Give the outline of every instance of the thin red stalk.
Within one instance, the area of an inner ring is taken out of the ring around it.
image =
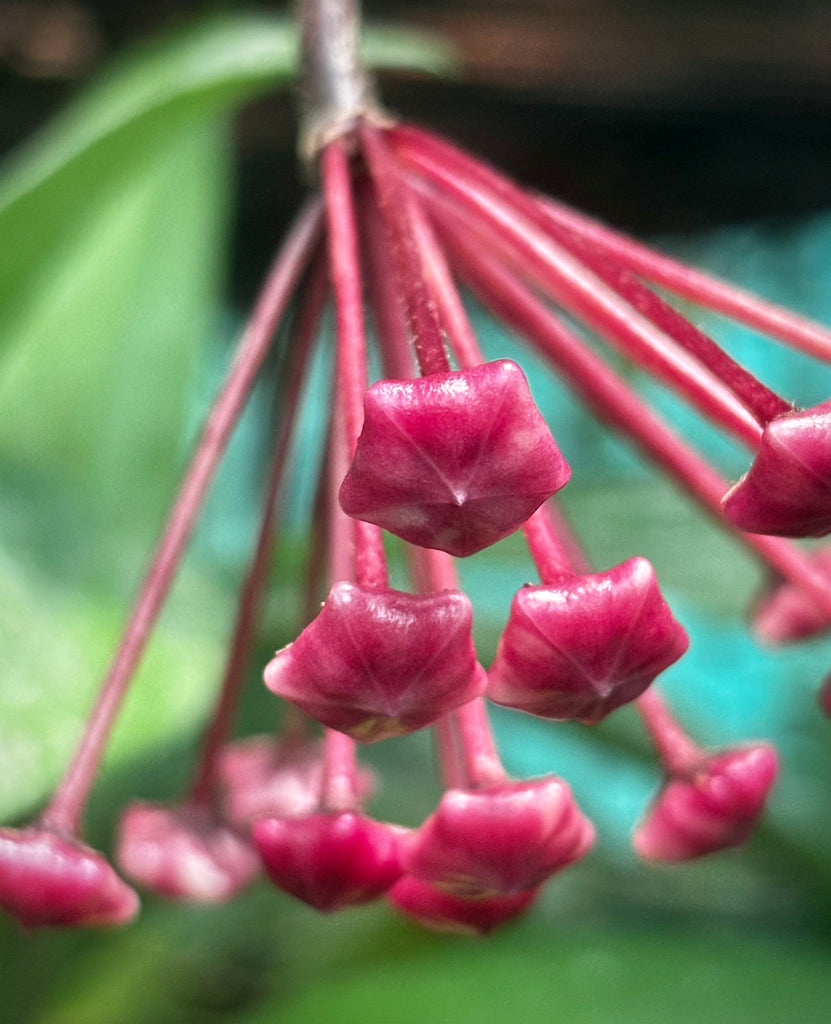
[[[367,385],[366,343],[364,330],[362,286],[356,217],[348,154],[343,140],[337,139],[325,148],[321,158],[321,171],[327,217],[330,276],[335,299],[337,334],[337,391],[342,408],[344,424],[344,441],[349,461],[353,457],[363,419],[363,395]],[[359,583],[370,586],[387,586],[387,576],[381,531],[372,524],[355,521],[355,578]]]
[[[87,797],[116,717],[150,633],[166,597],[208,487],[272,341],[275,331],[318,239],[321,225],[321,205],[316,201],[309,204],[300,215],[275,260],[224,383],[212,407],[166,523],[157,548],[71,764],[41,818],[63,831],[77,832]]]
[[[687,775],[696,769],[702,762],[706,755],[691,739],[671,713],[667,704],[654,686],[642,694],[635,703],[667,774],[678,776]]]
[[[601,420],[632,439],[645,454],[672,475],[682,487],[739,540],[783,576],[800,586],[831,615],[831,589],[826,578],[814,565],[809,555],[785,539],[735,531],[721,514],[721,498],[730,486],[714,468],[677,436],[673,430],[644,401],[510,273],[491,259],[482,257],[481,248],[468,232],[443,221],[437,226],[454,263],[479,296],[481,301],[525,337],[554,364]]]
[[[357,763],[355,742],[351,737],[331,729],[326,729],[324,740],[324,760],[321,784],[321,810],[331,813],[354,810],[356,806],[356,781]]]
[[[778,415],[792,410],[792,406],[769,389],[727,354],[707,336],[638,280],[626,269],[548,215],[540,202],[500,174],[439,138],[412,128],[394,129],[405,138],[415,135],[415,149],[422,147],[453,165],[460,176],[470,178],[505,202],[571,252],[636,310],[704,365],[729,388],[762,425]]]
[[[538,198],[538,203],[549,220],[575,232],[599,250],[634,272],[681,297],[746,325],[768,336],[816,358],[831,363],[831,329],[734,285],[654,251],[626,234],[610,228],[562,203],[546,198]]]
[[[304,382],[314,341],[317,335],[328,286],[324,263],[318,262],[309,283],[302,307],[290,341],[287,377],[276,390],[279,399],[278,416],[259,530],[252,559],[239,599],[236,619],[218,702],[207,731],[190,795],[191,802],[208,804],[213,796],[218,755],[230,733],[242,686],[269,574],[277,508],[283,482]]]
[[[434,726],[433,731],[437,749],[437,755],[445,788],[463,789],[466,784],[466,770],[459,749],[458,739],[453,713],[445,714]]]
[[[443,193],[468,213],[468,222],[472,230],[484,225],[497,249],[521,266],[523,272],[537,282],[565,309],[583,321],[641,365],[673,386],[706,415],[753,447],[757,447],[761,436],[761,427],[730,390],[696,359],[683,350],[653,323],[636,311],[596,274],[492,192],[485,190],[474,181],[460,178],[446,165],[418,156],[418,168],[439,185]],[[434,217],[447,216],[448,204],[437,197],[426,195],[425,206]]]
[[[527,543],[541,581],[545,584],[552,584],[575,575],[566,547],[562,544],[545,505],[535,511],[523,526]]]
[[[502,782],[507,777],[495,744],[487,715],[485,701],[480,697],[456,709],[453,713],[457,726],[460,743],[465,761],[468,788],[482,788]]]
[[[359,128],[361,148],[370,174],[385,227],[389,246],[389,256],[393,263],[421,373],[425,375],[433,373],[447,372],[450,368],[436,312],[424,282],[424,272],[414,230],[410,196],[396,159],[387,146],[383,136],[373,125],[361,121]]]

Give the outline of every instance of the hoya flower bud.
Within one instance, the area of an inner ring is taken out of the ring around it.
[[[537,896],[537,890],[516,893],[478,897],[464,897],[453,894],[412,876],[404,875],[389,891],[387,895],[389,902],[405,915],[436,931],[466,935],[486,935],[504,923],[525,911]]]
[[[365,393],[363,427],[352,464],[340,489],[340,503],[346,514],[378,525],[412,543],[459,556],[470,555],[515,531],[548,497],[566,484],[571,472],[533,400],[523,371],[511,360],[499,360],[466,370],[434,374],[417,379],[379,381]]]
[[[328,912],[373,900],[387,890],[401,875],[399,846],[406,829],[379,822],[354,812],[320,813],[297,819],[263,819],[254,825],[254,839],[268,875],[278,887],[321,911]]]
[[[488,697],[494,702],[552,719],[574,719],[594,724],[619,706],[639,696],[659,673],[678,659],[688,648],[688,637],[662,597],[651,565],[644,558],[633,558],[606,572],[578,575],[555,584],[525,587],[514,596],[510,615],[489,674]]]
[[[831,617],[812,595],[789,580],[779,580],[770,590],[759,599],[752,614],[752,624],[755,632],[763,641],[773,644],[786,644],[813,636],[831,627]],[[826,576],[831,587],[831,548],[823,547],[810,554],[815,568]]]
[[[766,744],[758,744],[712,755],[687,776],[670,777],[633,835],[633,844],[636,852],[645,859],[660,861],[682,861],[741,844],[748,838],[762,810],[777,773],[777,758],[774,750]]]
[[[472,610],[468,598],[459,591],[444,590],[433,594],[414,595],[390,589],[378,590],[341,581],[333,586],[321,612],[293,643],[278,651],[264,672],[265,684],[275,693],[293,702],[326,726],[345,733],[365,743],[417,730],[437,720],[441,715],[483,693],[486,680],[485,672],[477,663],[471,635]]]
[[[0,906],[26,927],[51,926],[104,926],[125,924],[134,918],[139,908],[139,897],[117,874],[103,856],[76,839],[61,836],[47,828],[34,826],[23,830],[0,829]]]
[[[579,810],[567,785],[557,777],[549,776],[533,780],[501,783],[478,790],[451,789],[446,792],[437,809],[405,843],[402,860],[406,872],[458,896],[485,896],[528,892],[554,873],[581,858],[589,850],[594,838],[594,828]]]
[[[759,450],[749,470],[725,495],[722,502],[724,514],[733,524],[748,532],[791,537],[823,536],[831,530],[831,400],[809,409],[785,414],[772,419],[765,427]]]
[[[135,802],[125,811],[120,823],[117,859],[125,874],[143,886],[167,897],[208,902],[221,902],[231,898],[259,874],[261,864],[251,843],[229,826],[219,821],[210,808],[193,805],[171,807]]]

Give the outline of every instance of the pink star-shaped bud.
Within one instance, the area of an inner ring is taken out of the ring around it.
[[[254,839],[268,875],[278,887],[321,911],[329,912],[373,900],[387,890],[401,875],[399,846],[406,829],[379,822],[354,812],[320,813],[297,819],[263,819],[254,825]]]
[[[125,873],[139,884],[170,898],[220,903],[231,898],[259,874],[260,862],[249,840],[218,819],[211,809],[195,805],[169,807],[144,803],[134,803],[125,811],[120,823],[117,859]]]
[[[26,927],[51,926],[104,926],[125,924],[134,918],[139,908],[139,897],[117,874],[103,856],[74,838],[64,837],[45,827],[34,826],[23,830],[0,829],[0,906]]]
[[[579,810],[567,785],[558,777],[551,776],[532,780],[501,783],[477,790],[450,789],[446,792],[437,809],[405,843],[402,859],[405,872],[458,896],[488,896],[496,894],[524,893],[536,887],[554,873],[581,858],[589,850],[594,838],[594,828]]]
[[[831,400],[809,409],[783,414],[771,420],[765,427],[759,450],[748,472],[727,492],[722,501],[724,515],[736,526],[748,532],[791,537],[823,536],[831,531]]]
[[[537,890],[508,894],[493,895],[482,897],[462,897],[438,888],[420,879],[408,875],[401,878],[388,892],[387,899],[398,910],[432,930],[463,935],[485,935],[525,911],[537,896]]]
[[[445,590],[431,594],[415,595],[389,589],[378,590],[340,581],[333,586],[321,612],[293,643],[278,651],[265,670],[265,683],[275,694],[288,699],[326,726],[346,733],[358,741],[370,742],[412,731],[433,723],[443,714],[482,694],[487,677],[476,660],[471,633],[472,611],[468,598],[459,591]]]
[[[688,648],[688,637],[661,595],[652,566],[644,558],[633,558],[606,572],[575,576],[556,584],[525,587],[514,596],[510,615],[489,674],[488,697],[497,703],[553,719],[574,719],[594,724],[619,706],[639,696],[659,673],[678,659]]]
[[[775,751],[765,743],[714,754],[686,776],[670,777],[633,835],[633,847],[642,858],[659,861],[682,861],[741,844],[747,839],[761,813],[777,773],[777,759]]]
[[[513,361],[501,360],[466,370],[434,374],[419,379],[379,381],[365,393],[363,427],[352,464],[340,489],[340,503],[346,514],[378,525],[412,543],[462,556],[469,555],[516,531],[547,498],[566,484],[571,473],[532,397],[522,370]]]

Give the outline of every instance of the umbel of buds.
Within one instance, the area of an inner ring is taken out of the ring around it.
[[[760,816],[777,771],[775,752],[758,740],[711,753],[695,745],[657,691],[653,681],[684,654],[688,641],[646,560],[635,553],[613,568],[594,569],[555,500],[571,473],[515,359],[483,360],[459,293],[461,284],[547,361],[609,428],[628,439],[751,551],[773,573],[773,589],[758,607],[757,628],[771,640],[793,640],[831,624],[831,575],[824,552],[807,553],[787,538],[831,530],[831,418],[828,404],[797,411],[741,367],[661,296],[672,294],[735,319],[823,360],[831,360],[831,332],[659,254],[555,201],[532,194],[443,139],[381,113],[355,49],[356,12],[349,0],[305,0],[301,5],[304,102],[301,147],[319,184],[275,259],[197,444],[77,751],[42,815],[30,827],[0,830],[0,905],[26,926],[124,924],[138,909],[137,895],[81,836],[85,806],[114,723],[225,448],[268,355],[277,363],[271,455],[264,466],[260,527],[240,594],[222,677],[191,782],[184,794],[164,805],[133,803],[121,820],[116,856],[123,873],[161,896],[204,901],[227,900],[261,873],[291,896],[328,913],[385,896],[395,909],[431,928],[483,935],[527,909],[547,881],[588,855],[595,833],[564,779],[512,779],[504,769],[489,723],[486,700],[557,722],[595,726],[626,703],[635,703],[653,743],[666,781],[633,838],[645,860],[684,861],[742,843]],[[233,741],[232,729],[272,572],[271,556],[292,458],[318,467],[300,624],[264,669],[265,682],[284,707],[280,733]],[[376,821],[367,809],[375,781],[357,760],[360,746],[431,728],[445,793],[422,824]],[[471,556],[522,530],[536,579],[521,578],[492,665],[480,665],[472,638],[473,604],[459,586],[455,558]],[[749,472],[734,486],[680,437],[583,336],[584,330],[656,376],[749,451]],[[319,452],[294,443],[294,428],[326,304],[334,310],[335,335],[325,392],[314,399],[329,412]],[[388,577],[389,532],[403,558],[395,588]]]

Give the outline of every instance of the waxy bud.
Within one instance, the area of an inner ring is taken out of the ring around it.
[[[426,927],[436,931],[464,935],[485,935],[525,911],[537,896],[537,890],[506,895],[494,895],[482,897],[462,897],[435,887],[420,879],[408,875],[403,877],[388,891],[387,900],[400,911]]]
[[[763,808],[777,773],[777,758],[774,750],[765,743],[711,755],[685,777],[670,777],[633,835],[633,844],[636,852],[645,859],[660,861],[682,861],[741,844],[748,838]]]
[[[792,537],[822,536],[831,531],[831,400],[809,409],[785,414],[772,419],[765,427],[759,450],[748,472],[727,492],[722,501],[724,516],[735,525],[746,532]]]
[[[513,361],[501,360],[467,370],[429,375],[420,379],[379,381],[366,392],[364,423],[352,464],[340,489],[340,503],[346,514],[378,525],[412,543],[459,556],[469,555],[516,531],[547,498],[566,484],[571,473],[533,399],[523,372]]]
[[[773,644],[785,644],[811,637],[831,627],[831,615],[812,595],[790,580],[780,580],[757,601],[751,620],[754,631],[763,641]],[[812,552],[810,556],[816,569],[826,576],[831,588],[831,548],[825,547]]]
[[[373,900],[387,890],[401,875],[399,846],[406,829],[373,820],[353,812],[320,813],[299,819],[263,819],[254,826],[254,838],[268,876],[278,887],[321,911],[328,912]]]
[[[220,902],[230,899],[260,873],[259,859],[249,840],[218,820],[210,808],[193,805],[170,807],[136,802],[127,808],[120,821],[117,860],[123,871],[136,882],[147,888],[170,898],[209,902]]]
[[[557,777],[550,776],[532,780],[501,783],[477,790],[450,789],[445,793],[437,809],[405,842],[402,859],[405,872],[458,896],[488,896],[496,894],[524,893],[536,887],[554,873],[581,858],[589,850],[594,838],[594,828],[579,810],[567,785]]]
[[[606,572],[578,575],[555,584],[525,587],[514,596],[510,615],[489,674],[487,697],[496,703],[552,719],[574,719],[595,724],[620,705],[639,697],[659,673],[677,660],[688,648],[687,634],[673,616],[661,594],[651,565],[644,558],[633,558]]]
[[[267,686],[276,694],[289,700],[328,727],[345,733],[363,743],[407,733],[433,723],[443,714],[482,694],[487,677],[476,661],[471,634],[472,610],[468,598],[459,591],[444,590],[433,594],[414,595],[390,589],[376,590],[341,581],[333,586],[321,612],[293,643],[277,652],[263,674]]]
[[[45,827],[34,826],[23,830],[0,829],[0,906],[26,927],[51,926],[104,926],[125,924],[134,918],[139,908],[139,897],[117,874],[103,856],[74,838],[64,837]]]

